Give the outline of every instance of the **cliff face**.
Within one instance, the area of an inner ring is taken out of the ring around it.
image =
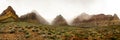
[[[115,13],[114,16],[110,15],[99,14],[97,15],[91,15],[91,18],[87,19],[89,20],[85,20],[79,21],[81,20],[77,19],[81,17],[79,16],[73,20],[72,24],[75,26],[83,26],[87,27],[96,26],[102,26],[115,25],[119,25],[120,23],[120,22],[118,17]]]
[[[66,21],[63,17],[62,15],[59,15],[53,20],[52,25],[62,25],[60,26],[68,25]]]
[[[49,23],[42,17],[36,13],[34,12],[32,12],[25,15],[22,15],[20,18],[21,21],[29,22],[34,23],[47,24]]]
[[[0,17],[0,21],[4,21],[4,20],[11,19],[11,18],[15,21],[19,20],[18,19],[18,15],[17,17],[16,13],[11,6],[7,6],[9,7],[1,13]],[[8,21],[9,21],[10,20],[8,20]]]

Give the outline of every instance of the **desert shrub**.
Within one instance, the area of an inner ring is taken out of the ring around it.
[[[11,29],[10,28],[9,33],[15,33],[16,30],[15,29]]]
[[[58,39],[57,35],[52,35],[47,38],[54,40],[58,40]]]
[[[22,28],[20,26],[16,26],[15,28]]]
[[[31,26],[25,26],[25,28],[30,29],[34,27]]]
[[[22,28],[18,29],[18,32],[24,32],[26,31]]]
[[[30,36],[29,32],[26,32],[25,34],[25,38],[29,38]]]
[[[37,26],[32,26],[36,29],[40,27]]]
[[[9,27],[9,29],[12,29],[12,27]]]
[[[37,32],[38,36],[39,35],[45,34],[45,32],[41,31]]]
[[[23,30],[23,33],[27,33],[27,30]]]
[[[55,34],[55,32],[56,31],[52,30],[47,31],[53,34]]]
[[[38,32],[40,30],[36,29],[32,29],[32,32]]]
[[[117,40],[117,38],[113,37],[111,37],[110,40]]]
[[[43,34],[41,32],[37,32],[38,36],[39,35]]]
[[[51,35],[53,34],[49,32],[46,34]]]
[[[57,35],[62,35],[62,33],[61,32],[57,32]]]
[[[31,35],[27,34],[26,33],[25,38],[29,38],[30,36]]]

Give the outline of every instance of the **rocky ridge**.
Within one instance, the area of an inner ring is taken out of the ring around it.
[[[115,13],[113,16],[111,15],[97,14],[99,15],[91,15],[91,17],[89,19],[85,20],[80,20],[81,16],[76,17],[73,21],[72,24],[72,25],[77,26],[83,26],[87,27],[96,26],[102,26],[115,25],[119,25],[120,23],[120,21],[117,15]],[[87,15],[87,14],[86,13],[86,15]]]

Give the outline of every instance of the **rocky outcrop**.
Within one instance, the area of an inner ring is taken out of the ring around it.
[[[78,16],[73,20],[72,25],[79,25],[82,21],[89,20],[92,16],[85,13],[83,13]]]
[[[119,20],[119,18],[116,13],[115,15],[114,13],[113,20]]]
[[[15,21],[19,20],[18,19],[18,15],[17,17],[16,13],[11,6],[8,6],[8,8],[2,12],[1,16],[0,14],[0,22],[1,22],[10,18],[11,20],[11,18]],[[9,21],[9,20],[8,19],[8,21]]]
[[[66,21],[63,17],[62,15],[59,15],[53,20],[52,25],[60,25],[61,26],[68,25]]]
[[[20,18],[21,21],[29,22],[34,23],[47,24],[49,23],[41,16],[35,12],[32,12],[25,15],[22,15]]]
[[[98,26],[102,26],[115,25],[119,25],[120,23],[120,21],[116,14],[113,15],[115,16],[109,15],[99,14],[97,15],[91,15],[91,16],[88,20],[84,20],[80,21],[81,17],[81,15],[77,17],[73,20],[72,25],[76,26],[89,27]],[[82,17],[82,19],[83,19],[83,18]]]

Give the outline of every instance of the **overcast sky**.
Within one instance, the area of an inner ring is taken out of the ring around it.
[[[112,14],[116,13],[120,18],[120,0],[0,0],[0,13],[2,13],[2,11],[6,9],[9,5],[13,7],[13,8],[19,16],[26,14],[34,10],[35,10],[48,21],[51,22],[56,16],[60,14],[64,16],[62,17],[65,17],[66,20],[69,21],[75,17],[79,15],[84,12],[86,12],[86,13],[91,15],[94,14],[100,14],[101,13],[114,15]]]

